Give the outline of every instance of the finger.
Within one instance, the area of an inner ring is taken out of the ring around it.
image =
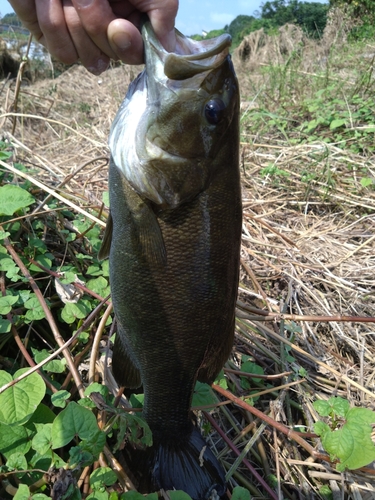
[[[123,19],[115,19],[108,25],[107,35],[109,43],[119,59],[125,63],[130,64],[143,64],[143,41],[139,30],[134,26],[133,22]]]
[[[34,36],[38,41],[43,35],[43,34],[40,28],[37,16],[36,7],[34,1],[26,0],[8,0],[17,15],[22,22],[26,29],[28,29]]]
[[[74,6],[80,19],[80,21],[84,29],[95,44],[105,54],[109,57],[114,59],[118,59],[117,55],[113,50],[108,41],[107,34],[107,29],[110,22],[114,20],[115,16],[107,0],[71,0]]]
[[[178,8],[178,0],[164,0],[159,2],[155,1],[150,5],[156,4],[148,13],[151,23],[156,35],[166,50],[171,52],[175,51],[176,45],[176,38],[174,26]]]
[[[66,24],[63,6],[60,0],[36,0],[36,14],[43,37],[40,39],[51,54],[66,64],[74,64],[78,59],[78,55]]]
[[[64,0],[63,5],[64,16],[70,36],[78,54],[79,59],[83,65],[92,73],[98,75],[107,69],[110,61],[109,57],[103,53],[100,49],[91,39],[83,27],[76,10],[70,0]]]

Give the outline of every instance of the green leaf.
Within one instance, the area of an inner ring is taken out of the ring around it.
[[[219,374],[215,380],[214,383],[225,389],[228,389],[227,379],[226,378],[223,370],[221,370]]]
[[[64,373],[66,366],[65,360],[54,359],[43,366],[43,370],[53,373]],[[36,364],[41,362],[49,357],[51,353],[49,353],[45,348],[41,351],[35,350],[37,349],[32,348],[32,350]]]
[[[45,424],[49,423],[52,423],[56,416],[49,407],[41,403],[39,405],[34,413],[28,422],[27,425],[28,427],[30,424],[39,423]]]
[[[313,406],[314,408],[320,416],[329,416],[331,412],[331,405],[327,402],[329,401],[318,400],[313,402]]]
[[[218,400],[217,399],[211,387],[207,384],[197,381],[195,387],[193,395],[192,404],[193,407],[205,406],[209,405],[216,404]]]
[[[333,130],[334,130],[343,126],[345,126],[346,122],[346,120],[344,119],[334,119],[336,120],[332,120],[330,124],[330,129]]]
[[[27,312],[25,316],[26,322],[27,323],[45,318],[45,314],[41,304],[40,303],[38,299],[34,294],[31,298],[26,301],[24,305],[27,310]]]
[[[6,184],[0,188],[0,215],[12,215],[19,210],[25,208],[34,203],[34,197],[24,189],[18,186],[10,184]]]
[[[158,500],[158,494],[156,493],[152,493],[145,496],[144,496],[136,491],[135,490],[131,490],[121,495],[120,500],[145,500],[145,498],[148,500]]]
[[[168,491],[169,495],[171,500],[191,500],[191,497],[185,492],[181,490],[175,490],[171,491]]]
[[[374,183],[373,179],[365,177],[360,180],[360,184],[364,187],[367,187]]]
[[[54,406],[60,408],[65,408],[67,400],[70,396],[69,392],[65,390],[60,390],[51,396],[51,401]]]
[[[105,296],[109,294],[109,288],[107,280],[104,277],[100,276],[97,278],[88,280],[87,284],[86,286],[91,290],[104,297]]]
[[[345,417],[347,413],[350,408],[350,403],[346,400],[342,398],[338,397],[332,397],[328,399],[328,403],[331,407],[333,412],[337,415],[343,417]]]
[[[103,488],[101,487],[105,486],[110,486],[117,481],[117,477],[115,473],[108,467],[100,467],[92,472],[90,476],[90,486],[95,489]]]
[[[11,322],[8,320],[4,319],[0,317],[0,334],[5,333],[6,333],[10,332],[11,328]]]
[[[27,485],[23,484],[20,484],[18,488],[17,492],[13,498],[13,500],[29,500],[31,497],[30,491]]]
[[[19,453],[26,454],[30,450],[31,446],[31,442],[29,439],[28,433],[25,427],[20,426],[16,426],[12,427],[11,426],[0,423],[0,453],[4,455],[7,459],[9,457],[14,453]]]
[[[48,269],[51,269],[52,264],[52,260],[47,257],[48,256],[42,255],[37,255],[34,260],[39,263],[44,267]],[[32,263],[29,266],[29,270],[36,272],[43,272],[41,268],[36,265]]]
[[[236,486],[233,490],[232,496],[232,500],[250,500],[251,496],[250,497],[250,492],[246,489],[242,487],[238,486]]]
[[[131,394],[130,399],[129,399],[131,404],[133,408],[143,408],[144,399],[144,395],[143,393],[141,394]]]
[[[89,440],[95,436],[99,430],[95,416],[91,411],[81,406],[74,402],[70,402],[66,408],[57,416],[53,423],[52,432],[52,448],[54,449],[63,447],[77,436],[81,439],[85,439]]]
[[[317,421],[314,425],[314,431],[318,436],[322,436],[327,432],[331,432],[331,428],[325,423],[321,421]]]
[[[34,437],[33,437],[31,446],[35,450],[41,455],[46,454],[51,447],[52,423],[48,424],[35,424],[38,430]]]
[[[82,319],[86,317],[89,312],[83,301],[76,304],[74,303],[66,303],[64,307],[61,312],[61,317],[66,323],[70,324],[78,319]]]
[[[371,439],[372,425],[375,421],[375,414],[372,410],[361,408],[351,408],[346,413],[346,422],[341,429],[333,431],[325,432],[322,436],[322,444],[324,448],[331,456],[340,460],[340,462],[337,466],[337,470],[342,471],[346,469],[356,469],[366,465],[375,460],[375,446]],[[330,398],[331,400],[342,398]]]
[[[18,470],[22,471],[27,470],[28,466],[27,465],[27,461],[24,454],[17,452],[9,456],[8,461],[7,459],[6,466],[11,470]]]
[[[13,305],[17,302],[18,298],[18,296],[14,296],[8,295],[6,296],[0,297],[0,314],[6,315],[7,314],[11,311]]]
[[[109,391],[108,387],[101,384],[94,382],[96,383],[92,383],[85,389],[84,394],[85,396],[89,396],[91,393],[96,392],[100,394],[106,399],[109,393]]]
[[[16,383],[0,394],[0,422],[7,424],[20,425],[26,423],[30,418],[43,398],[45,394],[46,389],[44,381],[38,373],[32,373],[32,374]],[[0,387],[13,380],[11,375],[4,371],[0,371]],[[17,371],[14,375],[14,379],[30,369],[26,368]]]
[[[105,491],[100,491],[94,490],[91,494],[86,497],[86,500],[108,500],[109,497],[107,492]]]

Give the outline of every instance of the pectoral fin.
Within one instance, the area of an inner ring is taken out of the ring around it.
[[[99,260],[102,260],[109,257],[110,250],[112,238],[113,226],[113,221],[110,212],[107,221],[101,247],[99,251],[98,256]]]
[[[140,373],[132,360],[127,348],[123,340],[126,336],[118,323],[118,330],[116,337],[113,352],[112,367],[113,375],[120,386],[136,389],[142,385]]]
[[[133,192],[132,203],[129,203],[137,231],[137,236],[141,254],[145,257],[150,264],[165,266],[167,261],[167,257],[165,245],[162,233],[155,213],[149,203],[141,198],[134,190]]]

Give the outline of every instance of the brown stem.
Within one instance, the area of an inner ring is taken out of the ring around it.
[[[297,433],[280,423],[276,421],[256,408],[248,404],[240,398],[236,397],[230,392],[226,390],[215,384],[212,384],[213,389],[245,410],[248,411],[268,424],[275,428],[280,432],[284,434],[290,439],[292,439],[302,446],[311,456],[317,459],[324,460],[330,462],[329,456],[325,454],[319,453]]]
[[[279,500],[276,494],[259,474],[245,457],[242,462],[249,470],[251,473],[267,492],[273,500]],[[221,437],[234,453],[238,456],[240,455],[240,451],[238,449],[231,441],[217,424],[216,422],[210,414],[204,411],[203,413],[205,417],[211,424],[219,434]]]

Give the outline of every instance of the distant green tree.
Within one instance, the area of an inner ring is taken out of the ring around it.
[[[352,19],[356,19],[358,23],[356,27],[352,29],[350,36],[354,39],[368,39],[373,40],[375,37],[375,0],[329,0],[330,7],[339,7],[344,9],[348,17]]]
[[[275,26],[281,26],[287,23],[293,23],[303,28],[310,36],[319,37],[322,33],[326,24],[329,5],[316,2],[302,2],[298,0],[268,0],[261,7],[261,18],[270,20]]]
[[[14,13],[9,13],[1,17],[0,15],[1,23],[4,24],[8,24],[14,26],[21,26],[22,24],[19,19],[17,15]]]

